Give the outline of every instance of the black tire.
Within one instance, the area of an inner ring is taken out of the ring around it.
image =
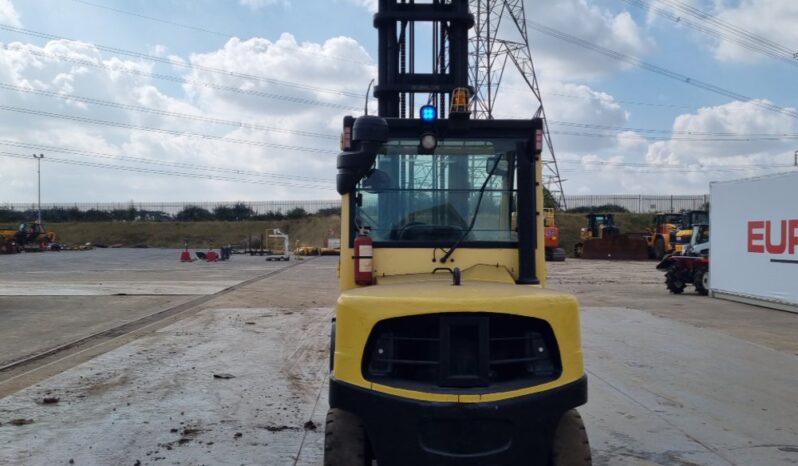
[[[551,466],[588,466],[592,465],[592,457],[586,430],[582,419],[577,410],[571,409],[563,414],[559,421],[553,438],[552,451]]]
[[[654,258],[658,260],[662,260],[665,255],[665,250],[664,239],[661,237],[656,237],[654,245]]]
[[[709,294],[709,270],[701,270],[696,273],[694,281],[694,285],[698,294],[705,296]]]
[[[685,290],[686,284],[678,277],[676,272],[672,269],[666,273],[666,284],[667,288],[671,293],[676,294],[681,294]]]
[[[326,415],[324,466],[371,466],[371,456],[365,431],[359,419],[354,414],[338,409],[330,409]]]

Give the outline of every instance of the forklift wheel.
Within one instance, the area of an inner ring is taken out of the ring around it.
[[[557,426],[554,437],[553,442],[551,466],[588,466],[592,465],[591,452],[587,435],[582,418],[575,409],[571,409],[563,414]]]
[[[365,432],[360,420],[354,415],[346,411],[338,409],[330,409],[326,416],[324,466],[371,466],[371,457]]]

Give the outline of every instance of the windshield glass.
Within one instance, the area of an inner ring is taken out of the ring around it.
[[[492,140],[457,140],[441,141],[433,153],[420,153],[418,140],[405,140],[386,143],[377,158],[374,171],[358,185],[354,220],[357,227],[370,227],[372,238],[376,241],[421,242],[442,242],[448,244],[459,239],[466,231],[476,213],[475,226],[463,241],[516,241],[516,235],[512,221],[516,140]],[[488,182],[480,204],[478,193],[487,179]],[[494,173],[488,180],[492,168]]]

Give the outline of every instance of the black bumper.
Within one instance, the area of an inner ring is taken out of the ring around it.
[[[419,401],[386,394],[354,386],[332,378],[330,384],[330,407],[346,410],[358,416],[364,425],[374,453],[380,466],[433,465],[528,466],[548,464],[553,430],[562,413],[587,402],[587,378],[583,377],[575,382],[540,393],[494,402],[464,403]]]

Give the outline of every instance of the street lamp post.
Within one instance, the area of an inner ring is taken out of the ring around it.
[[[33,156],[37,161],[38,195],[38,222],[40,226],[42,225],[41,204],[41,161],[45,156],[42,154],[33,154]]]

